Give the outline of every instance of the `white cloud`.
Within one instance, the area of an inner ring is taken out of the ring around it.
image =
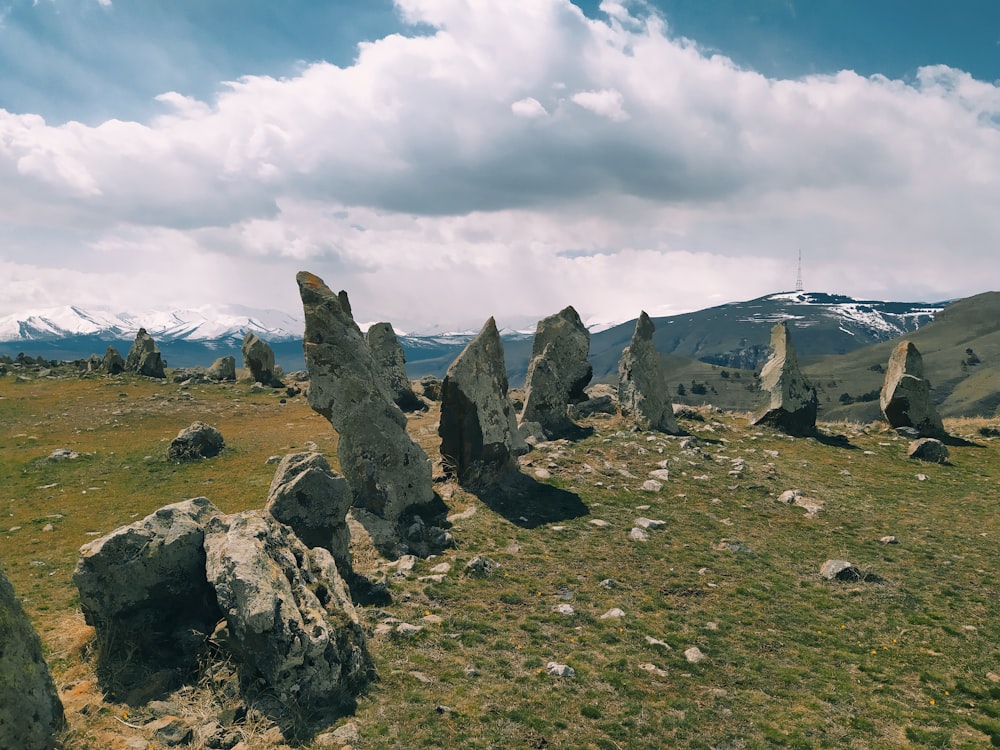
[[[859,295],[944,297],[972,293],[1000,270],[991,240],[1000,233],[1000,88],[944,66],[925,68],[909,83],[847,73],[774,81],[669,36],[662,19],[630,16],[622,3],[604,2],[607,21],[588,19],[567,0],[507,0],[503,3],[470,3],[463,0],[397,0],[406,19],[435,27],[435,34],[410,38],[398,35],[363,44],[350,68],[315,62],[286,80],[254,75],[232,82],[211,102],[168,91],[158,97],[164,113],[147,122],[48,125],[40,117],[0,112],[0,237],[15,274],[0,284],[0,314],[32,306],[47,293],[55,304],[130,293],[132,277],[150,282],[137,304],[240,302],[265,307],[295,307],[293,271],[308,267],[349,292],[366,319],[387,318],[405,328],[480,324],[486,318],[536,318],[571,302],[589,319],[690,309],[791,287],[797,248],[805,254],[807,286]]]

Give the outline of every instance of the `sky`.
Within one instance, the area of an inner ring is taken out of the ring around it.
[[[990,0],[576,0],[286,0],[0,0],[0,315],[71,305],[116,312],[236,304],[302,314],[294,273],[308,269],[349,294],[358,320],[386,320],[409,333],[477,329],[492,315],[501,327],[523,328],[571,303],[588,324],[681,313],[794,288],[800,250],[805,288],[869,299],[935,302],[1000,288],[1000,4]]]

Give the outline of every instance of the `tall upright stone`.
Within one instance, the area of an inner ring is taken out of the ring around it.
[[[524,404],[520,418],[521,423],[533,422],[540,424],[547,437],[553,438],[572,433],[577,427],[567,415],[568,404],[586,400],[585,388],[591,379],[593,370],[588,360],[590,335],[574,307],[568,306],[558,313],[541,320],[537,326],[526,379]]]
[[[406,417],[392,399],[360,331],[352,316],[346,293],[334,294],[318,276],[301,271],[296,277],[305,314],[304,355],[310,378],[309,401],[313,409],[328,419],[339,434],[338,453],[340,467],[351,487],[355,505],[395,523],[402,520],[406,511],[434,501],[430,461],[421,447],[406,432]]]
[[[40,640],[5,574],[0,569],[0,677],[0,747],[27,750],[50,750],[56,746],[56,735],[64,726],[64,711],[48,668],[44,660]]]
[[[815,432],[818,399],[816,391],[801,373],[786,322],[782,321],[772,328],[770,341],[771,355],[761,371],[761,388],[769,393],[769,403],[751,420],[752,424],[770,426],[792,435],[809,435]]]
[[[140,328],[136,335],[131,348],[126,358],[124,367],[125,371],[155,378],[165,378],[164,363],[153,339],[144,328]]]
[[[259,338],[252,332],[248,331],[245,335],[241,348],[245,368],[249,369],[251,377],[254,382],[269,386],[280,387],[282,384],[275,371],[275,359],[273,351],[267,342]]]
[[[503,344],[492,316],[476,336],[449,367],[442,385],[439,433],[445,470],[456,477],[462,486],[474,490],[486,489],[519,472],[517,457],[528,450],[518,430],[514,408],[509,398]]]
[[[109,345],[102,360],[101,368],[105,373],[113,375],[122,373],[125,369],[125,362],[119,353],[114,347]]]
[[[925,379],[922,357],[914,344],[907,340],[900,343],[891,353],[880,395],[880,407],[885,418],[893,428],[910,427],[919,431],[922,437],[940,438],[948,436],[930,396],[930,383]]]
[[[618,399],[623,416],[633,419],[641,429],[655,430],[671,434],[678,434],[682,432],[674,416],[672,402],[667,388],[661,360],[653,342],[654,325],[644,310],[637,321],[634,333],[629,346],[625,348],[619,362]]]
[[[395,403],[405,411],[423,410],[424,406],[415,394],[405,371],[405,354],[390,323],[380,322],[372,325],[365,334],[365,339],[374,360]]]

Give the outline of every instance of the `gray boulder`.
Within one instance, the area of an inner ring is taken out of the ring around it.
[[[103,358],[101,368],[105,373],[113,375],[121,373],[125,371],[125,362],[119,353],[114,347],[109,345]]]
[[[413,384],[414,393],[432,402],[439,401],[441,397],[441,391],[442,381],[434,375],[427,375],[422,377]]]
[[[56,746],[56,736],[65,725],[63,708],[43,655],[40,640],[5,574],[0,569],[0,688],[0,747],[24,750],[50,750]]]
[[[634,420],[640,429],[655,430],[671,434],[679,434],[683,432],[675,419],[672,402],[666,384],[661,360],[653,342],[654,324],[643,310],[637,320],[635,330],[629,346],[625,348],[619,362],[618,400],[623,416]]]
[[[799,368],[797,357],[786,322],[780,322],[772,328],[770,341],[771,355],[761,372],[761,388],[769,394],[768,404],[752,418],[751,424],[773,427],[790,435],[810,435],[815,433],[818,399],[816,391],[807,381]]]
[[[526,378],[524,404],[519,421],[540,423],[550,439],[572,433],[578,428],[568,416],[567,405],[588,399],[584,391],[592,376],[592,367],[588,359],[590,335],[573,306],[568,306],[558,313],[538,322]]]
[[[358,327],[352,317],[346,292],[335,295],[318,276],[300,271],[297,278],[305,316],[304,353],[310,378],[309,401],[313,409],[328,419],[339,435],[338,450],[339,463],[351,488],[356,506],[396,523],[409,511],[434,501],[430,461],[424,451],[407,433],[405,416],[392,399]]]
[[[890,356],[880,396],[880,407],[887,422],[894,428],[912,427],[923,437],[943,438],[947,436],[940,417],[930,398],[930,384],[924,377],[922,357],[911,341],[903,341],[895,348]]]
[[[206,373],[207,377],[216,381],[235,381],[236,377],[235,358],[230,355],[218,358],[211,364]]]
[[[173,439],[168,448],[168,458],[177,461],[189,461],[213,457],[219,454],[225,446],[224,438],[217,429],[200,421],[196,421],[182,431]]]
[[[908,457],[917,460],[933,463],[939,463],[944,464],[948,463],[950,456],[949,450],[945,444],[936,438],[921,438],[910,443],[908,447]]]
[[[220,616],[213,591],[205,578],[204,523],[221,513],[208,499],[201,497],[163,507],[138,522],[120,528],[83,546],[73,579],[79,591],[80,605],[87,623],[94,627],[102,647],[99,657],[100,663],[110,666],[130,659],[134,667],[144,664],[156,664],[183,670],[193,668],[204,641],[191,633],[211,633]]]
[[[165,378],[164,363],[153,339],[144,328],[140,328],[136,335],[131,348],[126,358],[124,366],[125,371],[155,378]]]
[[[206,572],[227,623],[222,639],[236,659],[244,684],[263,683],[266,690],[277,698],[278,704],[297,706],[299,710],[321,709],[349,702],[372,679],[373,671],[363,631],[346,587],[329,552],[321,548],[308,549],[290,529],[262,510],[216,517],[207,524],[205,538]]]
[[[101,372],[103,360],[98,354],[93,354],[87,359],[86,371],[89,373],[94,373]]]
[[[279,521],[291,527],[299,538],[309,547],[321,547],[331,552],[340,565],[349,566],[349,549],[350,537],[346,518],[352,499],[349,485],[344,477],[333,472],[326,458],[318,453],[297,453],[286,455],[280,462],[271,484],[265,509]]]
[[[425,408],[414,392],[405,370],[405,355],[390,323],[381,322],[371,325],[365,336],[366,344],[371,352],[373,360],[394,402],[404,411],[417,411]]]
[[[455,476],[463,487],[476,490],[488,488],[519,472],[517,456],[527,452],[527,446],[519,433],[514,409],[507,395],[508,387],[502,341],[492,316],[476,336],[449,367],[442,385],[441,410],[438,433],[441,438],[441,452],[446,472]]]
[[[245,334],[241,349],[245,367],[249,370],[251,378],[255,383],[260,383],[266,386],[279,387],[283,385],[275,370],[275,360],[273,351],[269,345],[250,331]]]

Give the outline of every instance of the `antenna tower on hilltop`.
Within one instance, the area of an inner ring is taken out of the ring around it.
[[[801,249],[798,252],[798,263],[796,280],[795,291],[800,292],[804,291],[804,287],[802,275],[802,258]]]

